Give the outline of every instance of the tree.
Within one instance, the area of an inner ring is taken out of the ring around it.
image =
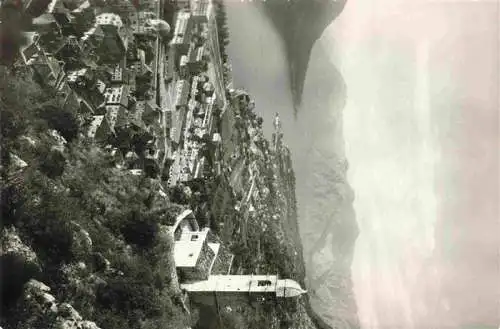
[[[124,236],[126,242],[130,244],[134,244],[142,248],[147,248],[152,247],[157,237],[159,230],[157,222],[153,221],[149,218],[144,217],[142,212],[138,209],[135,209],[130,212],[126,221],[122,227],[121,231]]]
[[[140,156],[144,156],[143,155],[149,140],[150,141],[152,139],[150,135],[146,133],[137,133],[133,135],[131,143],[133,146],[136,154]]]
[[[257,120],[257,124],[259,128],[262,128],[263,122],[263,121],[262,117],[258,117]]]
[[[0,68],[0,118],[0,135],[2,142],[2,152],[4,153],[18,145],[19,137],[25,133],[30,124],[37,119],[34,114],[34,110],[39,102],[44,102],[48,97],[33,80],[30,71],[21,70],[16,73],[4,66]]]
[[[171,189],[171,199],[174,203],[181,204],[189,204],[189,196],[186,194],[184,185],[178,184]]]
[[[46,156],[41,159],[40,169],[44,174],[53,179],[59,177],[63,174],[65,167],[66,159],[60,151],[56,150],[52,150],[48,152]]]
[[[64,137],[67,142],[72,142],[78,136],[79,130],[79,125],[75,116],[73,113],[57,107],[52,104],[48,104],[43,106],[39,109],[38,113],[40,117],[46,120],[50,128],[54,129],[60,133],[62,137]]]
[[[1,4],[0,11],[0,63],[6,65],[10,65],[13,63],[17,56],[19,48],[25,41],[21,32],[23,17],[22,12],[14,3]]]
[[[247,328],[247,326],[243,318],[239,313],[230,311],[230,312],[226,311],[222,311],[224,312],[221,312],[219,325],[221,325],[216,328],[225,329],[242,329]]]

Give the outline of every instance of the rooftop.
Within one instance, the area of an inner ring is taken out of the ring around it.
[[[202,250],[208,234],[208,228],[198,232],[188,232],[184,231],[181,236],[180,240],[175,242],[174,249],[174,258],[176,267],[195,267]]]
[[[277,298],[278,297],[286,298],[297,297],[307,292],[295,281],[290,279],[280,279],[275,275],[212,275],[206,280],[183,284],[180,284],[182,288],[190,292],[212,292],[216,291],[221,292],[240,293],[249,292],[262,292],[275,293]]]
[[[121,18],[117,15],[112,13],[103,13],[105,14],[101,14],[96,17],[96,25],[112,25],[118,27],[116,28],[121,28],[123,25]]]

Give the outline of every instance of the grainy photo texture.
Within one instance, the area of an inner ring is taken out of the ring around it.
[[[500,211],[499,207],[500,2],[496,0],[0,0],[0,194],[1,198],[0,253],[0,329],[496,329],[500,327]]]

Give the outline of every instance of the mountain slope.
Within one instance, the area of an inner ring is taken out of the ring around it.
[[[289,73],[290,87],[292,91],[295,110],[296,112],[300,106],[302,101],[302,95],[304,83],[312,48],[317,39],[321,36],[324,30],[342,11],[346,3],[346,0],[332,1],[334,0],[298,0],[294,1],[280,0],[269,0],[264,2],[262,6],[263,10],[271,20],[283,39],[284,46],[286,50],[287,59],[289,67]]]

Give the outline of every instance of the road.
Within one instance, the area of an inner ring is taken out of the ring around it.
[[[163,132],[163,136],[164,154],[160,166],[162,170],[166,160],[171,152],[168,141],[169,139],[166,118],[166,113],[168,110],[172,111],[174,104],[174,89],[175,81],[168,83],[165,82],[165,72],[166,52],[167,46],[163,40],[157,35],[156,44],[156,51],[155,76],[156,80],[155,89],[155,97],[157,104],[160,108],[162,113],[160,119]],[[163,5],[163,0],[159,0],[157,8],[157,14],[159,19],[163,19],[162,11]]]
[[[170,111],[174,112],[175,92],[176,77],[169,83],[165,83],[165,72],[166,52],[167,46],[158,35],[155,46],[156,54],[154,69],[154,76],[156,80],[155,84],[154,95],[157,105],[161,108],[162,114],[159,120],[163,130],[163,139],[164,151],[163,160],[160,165],[162,170],[167,157],[171,155],[172,151],[169,146],[169,139],[166,118],[166,112]],[[224,79],[222,72],[222,62],[219,50],[217,27],[215,19],[215,14],[212,12],[209,19],[209,27],[210,31],[207,44],[210,51],[210,60],[208,64],[208,76],[210,81],[215,87],[218,100],[221,104],[223,114],[226,111],[228,104],[225,93]],[[161,13],[164,0],[158,0],[157,14],[160,19],[164,19]],[[211,118],[211,113],[207,113],[207,117]]]
[[[215,18],[215,10],[214,10],[210,15],[208,25],[209,23],[209,35],[208,33],[209,42],[208,42],[210,50],[211,60],[209,64],[209,76],[211,81],[213,81],[218,95],[223,101],[222,110],[221,115],[226,111],[228,104],[226,97],[224,82],[224,78],[222,72],[223,63],[220,54],[219,47],[217,26]],[[210,0],[213,9],[214,8],[213,1]]]

